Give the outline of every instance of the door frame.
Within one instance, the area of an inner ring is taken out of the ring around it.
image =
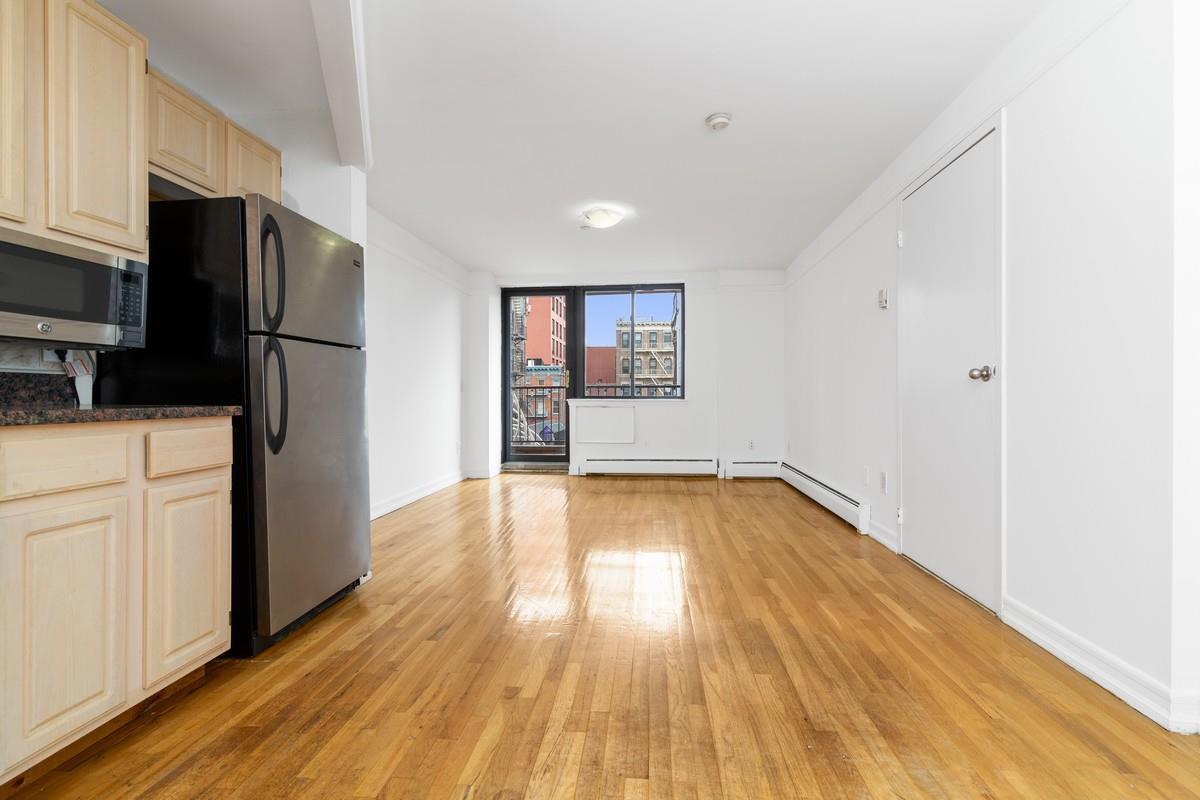
[[[568,315],[566,326],[567,336],[565,362],[569,378],[564,391],[564,402],[577,396],[577,357],[575,317],[577,313],[576,296],[576,287],[556,286],[552,287],[506,287],[501,289],[500,297],[501,313],[501,367],[502,371],[500,384],[501,400],[501,462],[506,463],[514,460],[511,454],[511,386],[511,301],[513,297],[563,296]],[[568,434],[564,441],[564,453],[560,456],[522,456],[519,461],[529,463],[555,463],[570,464],[570,415],[569,406],[562,411],[567,420]]]
[[[996,554],[999,573],[997,580],[998,591],[997,608],[988,610],[1002,616],[1007,595],[1007,522],[1008,458],[1007,447],[1008,401],[1007,382],[1008,360],[1006,307],[1007,303],[1006,213],[1007,191],[1005,179],[1006,147],[1005,122],[1006,115],[1003,108],[961,139],[901,191],[895,201],[895,214],[898,233],[904,231],[903,202],[989,135],[996,136],[995,170],[997,193],[995,209],[996,236],[996,283],[995,292],[999,350],[996,377],[999,392],[998,447],[998,485],[994,487],[998,509]],[[898,301],[896,324],[897,389],[896,408],[897,439],[898,507],[903,510],[905,477],[904,469],[903,398],[900,388],[900,378],[904,369],[904,350],[900,337],[903,303]],[[896,261],[896,291],[898,300],[904,275],[904,248],[898,245]],[[904,522],[897,520],[897,549],[904,556]],[[956,588],[961,594],[974,602],[978,602]]]

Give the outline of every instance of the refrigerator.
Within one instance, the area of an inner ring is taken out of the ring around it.
[[[254,655],[274,643],[356,586],[370,570],[369,506],[366,419],[363,248],[260,195],[247,197],[155,202],[150,207],[149,285],[145,349],[100,354],[97,366],[96,399],[104,404],[239,404],[245,412],[234,419],[232,628],[235,655]]]

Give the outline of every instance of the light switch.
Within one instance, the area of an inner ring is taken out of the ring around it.
[[[887,310],[889,306],[889,292],[887,288],[882,288],[878,290],[878,308]]]

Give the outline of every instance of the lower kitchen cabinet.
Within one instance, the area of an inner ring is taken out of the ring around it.
[[[37,488],[0,501],[0,783],[15,776],[180,679],[228,649],[230,639],[231,449],[215,446],[219,439],[232,440],[230,417],[199,418],[0,427],[0,471],[12,485]],[[108,472],[102,486],[84,476],[63,453],[94,454],[99,448],[123,469]],[[53,474],[78,479],[34,480],[50,468]]]
[[[0,557],[4,565],[0,594],[3,611],[3,712],[0,717],[4,764],[15,763],[47,747],[85,725],[124,705],[126,698],[125,662],[128,617],[127,582],[128,498],[123,495],[21,514],[0,521]]]
[[[229,482],[225,475],[147,489],[144,557],[146,590],[144,668],[143,687],[149,690],[171,677],[229,648],[230,636],[230,507]]]

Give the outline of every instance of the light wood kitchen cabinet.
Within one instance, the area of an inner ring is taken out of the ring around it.
[[[82,0],[46,0],[46,26],[47,224],[50,228],[137,251],[144,249],[147,236],[148,195],[145,138],[146,39],[96,4]]]
[[[143,688],[149,689],[228,648],[230,640],[230,490],[228,477],[219,476],[147,489],[144,554],[146,598]]]
[[[1,717],[4,765],[19,762],[124,705],[126,698],[127,576],[128,498],[123,494],[90,501],[60,503],[0,520],[0,552],[4,569],[0,595],[3,611],[3,711]]]
[[[25,0],[0,0],[0,216],[18,221],[25,220],[25,163],[27,155],[25,144],[26,108],[25,97],[25,40],[26,36],[25,15]]]
[[[222,195],[225,189],[226,121],[220,112],[196,98],[158,73],[150,71],[148,81],[147,134],[150,171],[209,197]]]
[[[279,151],[233,123],[228,121],[226,134],[227,156],[227,194],[241,196],[253,193],[259,193],[277,202],[281,202],[281,188],[282,168],[281,155]]]
[[[12,489],[0,502],[0,783],[7,781],[194,671],[229,648],[231,597],[231,493],[232,427],[230,417],[197,418],[0,427],[0,482]]]
[[[10,241],[41,248],[41,241],[52,241],[107,254],[145,260],[148,208],[146,144],[146,39],[92,0],[0,0],[0,226]]]

